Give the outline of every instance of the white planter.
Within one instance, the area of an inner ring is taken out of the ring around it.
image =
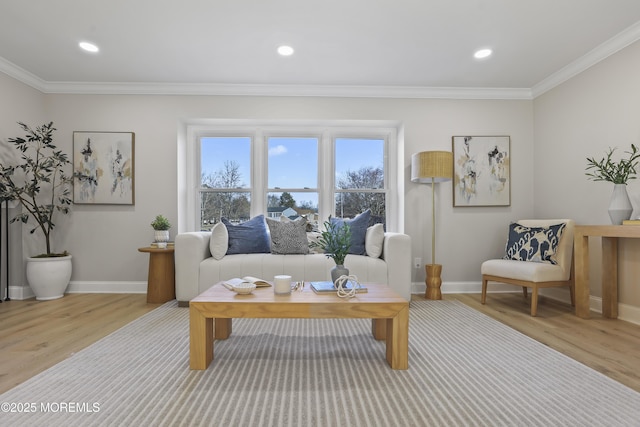
[[[157,242],[168,242],[169,240],[169,231],[167,230],[154,230],[154,235],[156,243]]]
[[[29,285],[36,296],[36,300],[50,300],[62,297],[69,283],[72,272],[72,255],[61,257],[37,258],[28,258],[26,274]]]
[[[621,225],[623,220],[628,220],[633,212],[633,208],[627,193],[627,189],[625,184],[614,184],[614,187],[608,211],[612,224],[617,225]]]

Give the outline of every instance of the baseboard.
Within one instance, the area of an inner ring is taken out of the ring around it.
[[[96,281],[71,281],[65,292],[66,293],[126,293],[145,294],[147,291],[147,282],[118,282]],[[21,286],[9,286],[9,296],[11,300],[24,300],[36,297],[29,286],[19,287]]]
[[[26,286],[22,287],[23,286],[9,286],[9,298],[12,300],[24,300],[36,297],[35,296],[30,287]]]
[[[481,291],[481,282],[447,282],[442,284],[441,291],[443,294],[480,293]],[[490,283],[488,287],[488,292],[494,293],[499,292],[514,292],[514,286],[500,283]],[[419,283],[412,283],[412,294],[424,294],[426,291],[426,284],[423,282]]]
[[[147,293],[147,282],[118,282],[96,281],[71,281],[65,293],[143,293]]]
[[[442,294],[481,293],[481,282],[447,282],[442,284],[441,288]],[[628,304],[618,303],[618,319],[635,324],[640,325],[640,307],[632,306]],[[540,289],[540,295],[565,303],[570,304],[570,297],[567,289],[561,288]],[[492,293],[521,292],[520,288],[510,285],[493,282],[489,284],[487,292]],[[597,313],[602,313],[602,300],[600,297],[590,296],[589,306],[591,310]],[[424,294],[426,290],[426,283],[412,283],[412,294]]]

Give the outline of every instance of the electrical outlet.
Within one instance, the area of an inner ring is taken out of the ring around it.
[[[417,257],[414,260],[414,267],[416,268],[420,268],[422,264],[422,262],[421,258]]]

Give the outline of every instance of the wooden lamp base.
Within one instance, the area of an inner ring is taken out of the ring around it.
[[[426,274],[426,287],[425,298],[433,300],[442,300],[441,287],[442,281],[441,279],[442,265],[438,264],[425,264]]]

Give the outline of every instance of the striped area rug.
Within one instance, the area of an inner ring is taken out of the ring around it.
[[[228,340],[215,342],[215,360],[206,371],[189,371],[188,311],[172,301],[149,313],[57,365],[0,396],[2,426],[404,426],[638,426],[640,422],[640,394],[456,301],[420,301],[411,303],[409,371],[392,371],[384,359],[385,345],[372,339],[369,320],[243,319],[234,321],[234,333]]]

